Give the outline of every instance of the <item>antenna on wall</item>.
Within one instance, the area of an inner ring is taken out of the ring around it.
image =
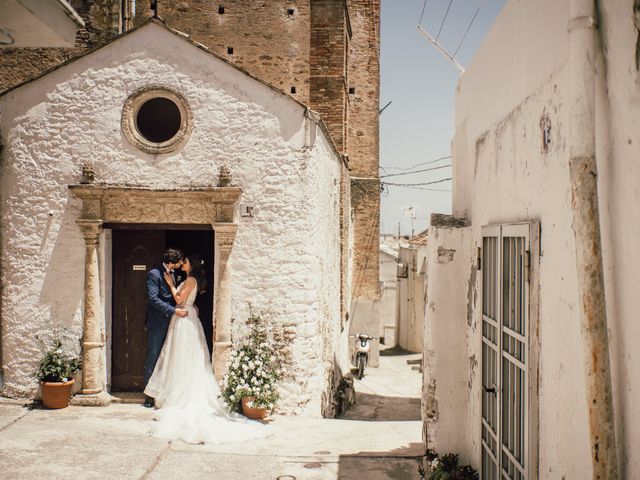
[[[424,35],[436,48],[439,52],[443,54],[458,70],[461,74],[465,72],[465,70],[446,49],[433,38],[430,34],[419,25],[417,27],[418,31]]]
[[[477,17],[479,12],[486,0],[480,0],[480,1],[474,14],[466,29],[464,34],[453,54],[450,54],[442,45],[438,43],[438,39],[448,16],[453,0],[450,0],[439,30],[435,38],[435,39],[425,30],[421,26],[422,19],[424,15],[428,0],[425,0],[417,27],[418,31],[426,37],[430,43],[432,43],[436,49],[446,57],[458,70],[461,74],[465,72],[465,69],[454,59],[458,52]]]

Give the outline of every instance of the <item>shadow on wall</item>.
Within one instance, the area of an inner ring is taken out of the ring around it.
[[[423,447],[421,443],[411,443],[406,446],[383,452],[361,452],[351,455],[340,455],[338,463],[338,480],[358,480],[367,478],[374,479],[419,479],[418,469],[422,461]]]
[[[336,418],[341,415],[357,402],[355,398],[356,395],[353,383],[353,376],[349,373],[343,376],[337,360],[334,356],[334,362],[332,368],[330,383],[327,389],[322,395],[321,413],[324,418]]]
[[[71,199],[69,199],[59,222],[60,227],[45,274],[38,303],[50,305],[51,323],[73,331],[80,336],[82,332],[82,323],[74,323],[84,296],[84,266],[85,244],[75,219],[79,217],[79,209],[71,205]],[[49,238],[42,238],[43,248],[48,242]],[[49,236],[49,228],[45,234]]]
[[[381,349],[380,354],[380,356],[396,356],[411,355],[415,353],[407,350],[399,346],[394,346],[394,347],[383,349]]]
[[[373,421],[421,421],[421,398],[392,397],[363,393],[357,393],[354,406],[338,418],[342,420]]]

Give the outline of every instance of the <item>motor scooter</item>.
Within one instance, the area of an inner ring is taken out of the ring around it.
[[[350,336],[356,338],[352,361],[357,370],[356,375],[358,379],[362,379],[364,375],[364,370],[367,365],[373,337],[364,333],[358,333],[356,336]]]

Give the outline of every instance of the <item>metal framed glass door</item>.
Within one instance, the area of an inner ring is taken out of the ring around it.
[[[528,479],[529,397],[529,294],[530,224],[525,224],[483,227],[482,264],[482,412],[481,441],[482,455],[481,478],[489,480],[507,479],[520,480]]]

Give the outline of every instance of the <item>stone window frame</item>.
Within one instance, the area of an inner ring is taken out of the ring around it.
[[[163,85],[148,85],[132,93],[124,103],[121,119],[121,127],[124,135],[131,144],[140,150],[154,155],[168,153],[176,150],[185,144],[191,133],[193,126],[193,115],[187,100],[178,92]],[[148,140],[140,133],[137,127],[136,117],[142,105],[153,98],[165,98],[175,103],[180,112],[181,118],[180,126],[177,133],[167,141],[157,143]]]

